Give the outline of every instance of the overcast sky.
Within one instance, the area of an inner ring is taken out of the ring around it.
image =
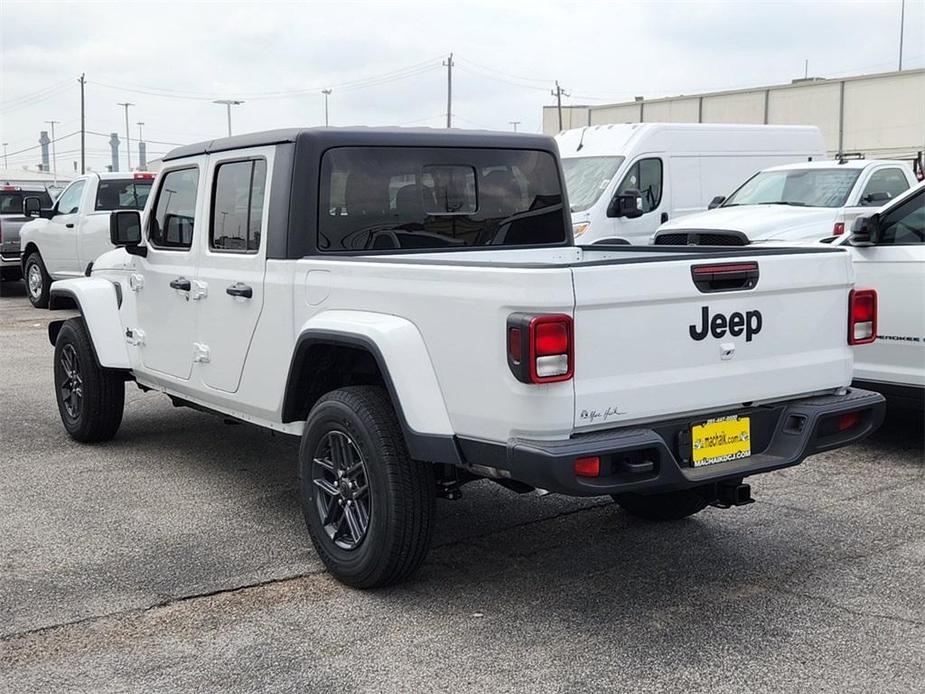
[[[79,129],[79,74],[87,77],[87,130],[105,134],[115,131],[124,139],[124,112],[116,102],[134,102],[129,114],[133,141],[143,120],[145,140],[183,144],[226,134],[225,109],[210,102],[220,97],[246,100],[232,112],[234,132],[324,123],[322,87],[330,86],[330,124],[443,126],[446,108],[446,69],[440,63],[452,50],[455,55],[453,90],[454,126],[508,129],[518,120],[522,131],[540,131],[542,106],[554,102],[549,92],[556,79],[573,95],[565,103],[596,103],[788,82],[802,75],[805,58],[812,76],[833,77],[892,70],[897,66],[901,0],[854,2],[594,2],[570,3],[506,1],[346,2],[53,2],[1,0],[0,9],[0,141],[8,143],[10,168],[39,162],[38,150],[13,154],[35,144],[46,120],[59,120],[58,137]],[[925,66],[925,0],[906,0],[904,68]],[[87,135],[88,165],[101,169],[109,162],[107,136]],[[59,170],[70,170],[78,157],[79,137],[69,137],[57,143]],[[161,153],[171,146],[151,143],[148,152]]]

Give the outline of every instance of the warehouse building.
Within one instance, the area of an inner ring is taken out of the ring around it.
[[[868,158],[921,159],[925,146],[925,68],[834,79],[811,78],[795,80],[789,84],[653,99],[638,98],[631,102],[601,105],[570,105],[562,107],[562,129],[605,124],[635,122],[661,122],[817,125],[822,131],[830,157],[840,153],[856,153]],[[553,134],[559,131],[559,113],[556,106],[546,106],[543,111],[543,132]]]

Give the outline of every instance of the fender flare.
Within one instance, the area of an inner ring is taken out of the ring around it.
[[[131,365],[122,328],[122,322],[119,313],[121,292],[113,282],[99,278],[76,278],[52,282],[49,297],[49,307],[53,310],[60,308],[71,308],[74,303],[82,316],[89,332],[100,367],[118,369],[130,369]],[[50,322],[48,329],[50,342],[54,345],[63,320]]]
[[[283,420],[296,409],[298,373],[302,366],[302,358],[314,344],[339,344],[368,351],[376,362],[401,424],[412,459],[440,463],[461,464],[461,458],[436,374],[422,337],[416,326],[406,319],[393,315],[362,311],[330,310],[314,316],[300,328],[292,354],[283,402]]]

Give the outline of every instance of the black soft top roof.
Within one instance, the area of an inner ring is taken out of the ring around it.
[[[533,149],[557,152],[557,145],[552,137],[534,134],[473,130],[438,129],[426,128],[319,127],[315,128],[289,128],[250,133],[187,145],[176,148],[163,157],[164,161],[199,155],[244,148],[290,143],[301,143],[316,151],[338,146],[425,146]]]

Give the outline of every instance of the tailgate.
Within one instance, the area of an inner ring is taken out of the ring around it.
[[[807,394],[846,385],[851,381],[852,358],[847,342],[848,295],[853,275],[847,253],[801,253],[726,257],[721,259],[661,258],[656,261],[574,266],[575,312],[575,430],[586,430],[728,407]],[[758,277],[754,288],[704,292],[694,284],[692,267],[737,264],[757,263]]]

